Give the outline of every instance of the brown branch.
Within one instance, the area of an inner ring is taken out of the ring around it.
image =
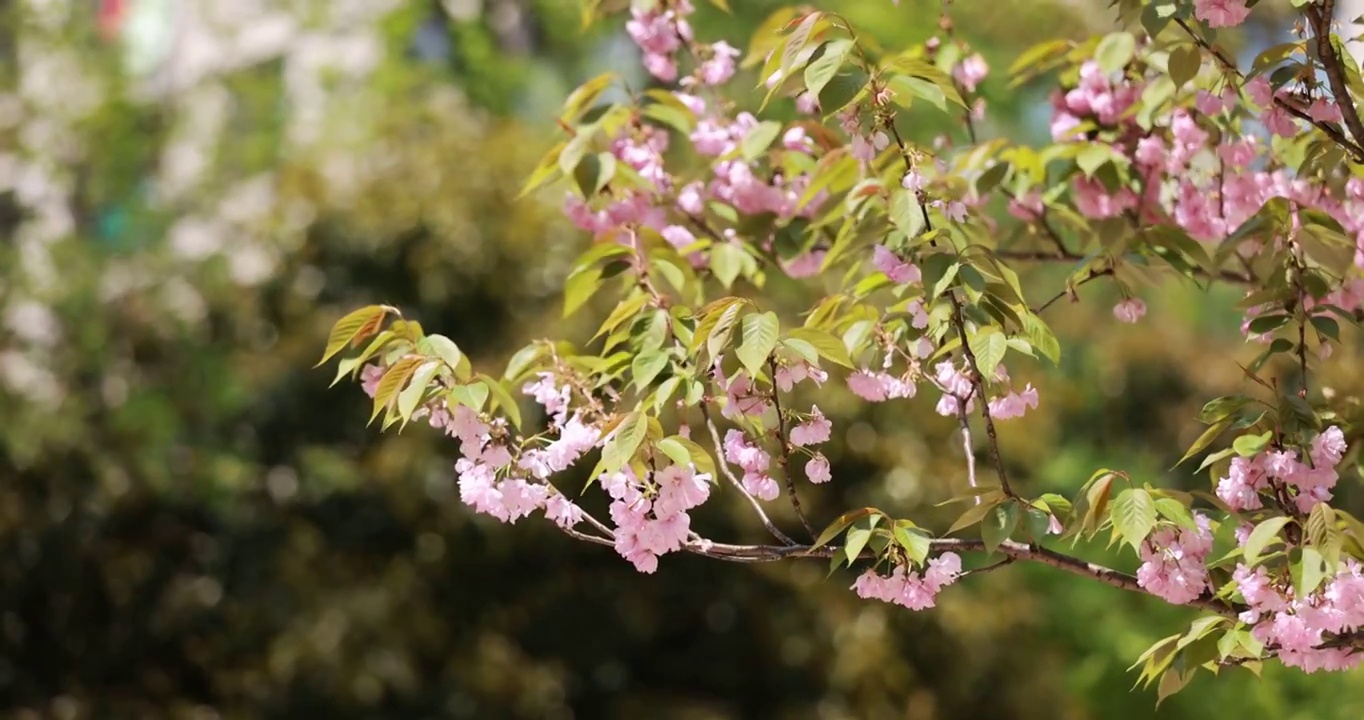
[[[776,538],[787,546],[795,546],[796,542],[780,530],[767,515],[759,502],[744,487],[742,483],[734,474],[724,456],[723,442],[705,404],[703,402],[700,408],[714,446],[718,462],[717,466],[723,474],[741,495],[745,497],[765,528]]]
[[[1320,0],[1320,2],[1307,5],[1303,10],[1312,29],[1316,45],[1317,54],[1325,72],[1335,101],[1341,112],[1344,123],[1355,142],[1355,149],[1364,143],[1364,125],[1349,93],[1348,85],[1341,58],[1331,41],[1330,27],[1333,21],[1335,0]],[[1364,162],[1364,157],[1356,153],[1356,162]]]
[[[1093,563],[1049,549],[1006,539],[997,547],[996,552],[1015,562],[1026,561],[1039,563],[1076,575],[1092,579],[1117,588],[1144,594],[1151,594],[1141,587],[1135,576],[1101,565]],[[747,546],[716,543],[703,540],[688,543],[684,548],[689,552],[715,559],[737,562],[771,562],[799,558],[828,558],[843,552],[843,547],[826,545],[818,548],[807,546]],[[932,552],[971,552],[986,551],[984,540],[967,538],[943,538],[930,541]],[[1187,605],[1233,618],[1245,608],[1235,604],[1220,601],[1206,593]],[[865,551],[861,557],[869,558],[873,557],[870,551]]]
[[[1031,311],[1035,314],[1039,315],[1063,297],[1075,295],[1075,289],[1097,278],[1113,274],[1114,270],[1110,267],[1101,269],[1090,269],[1085,276],[1072,284],[1068,283],[1066,288],[1059,292],[1036,309]]]
[[[1353,141],[1339,128],[1333,123],[1315,120],[1306,111],[1275,94],[1274,103],[1298,119],[1304,121],[1317,128],[1348,152],[1355,162],[1364,163],[1364,147],[1359,142]],[[1186,20],[1176,17],[1175,21],[1194,41],[1197,45],[1212,55],[1225,70],[1232,73],[1241,81],[1245,79],[1235,62],[1210,44],[1191,27]],[[1358,119],[1347,94],[1343,96],[1345,102],[1341,102],[1342,96],[1337,95],[1337,103],[1342,106],[1342,116],[1345,117],[1345,106],[1349,105],[1351,114],[1355,115],[1356,123]],[[1357,141],[1362,136],[1356,135]]]
[[[778,370],[775,358],[769,357],[768,364],[772,379],[772,398],[777,417],[778,440],[780,447],[779,461],[781,465],[785,482],[788,497],[795,513],[807,531],[812,541],[818,536],[802,509],[790,468],[790,446],[786,424],[779,397],[780,394],[776,386],[776,375]]]

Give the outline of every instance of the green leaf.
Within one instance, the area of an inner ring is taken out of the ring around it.
[[[414,373],[407,387],[398,394],[397,410],[405,425],[409,420],[426,394],[429,384],[440,367],[440,363],[428,361],[420,366]]]
[[[1154,528],[1157,518],[1155,503],[1149,492],[1140,488],[1130,488],[1122,491],[1113,500],[1111,514],[1114,529],[1134,551],[1139,551],[1141,544]]]
[[[980,497],[980,503],[967,509],[948,530],[949,535],[959,530],[964,529],[982,521],[990,512],[1006,498],[1001,492],[996,498]]]
[[[1247,563],[1253,566],[1258,560],[1263,550],[1271,544],[1281,540],[1280,534],[1284,527],[1290,522],[1291,518],[1284,516],[1276,516],[1268,519],[1258,524],[1249,535],[1242,549],[1242,553]]]
[[[1233,442],[1233,447],[1238,455],[1245,457],[1252,457],[1258,454],[1267,447],[1273,436],[1272,431],[1267,431],[1258,435],[1244,435],[1236,438]]]
[[[997,550],[998,546],[1011,537],[1017,526],[1018,520],[1018,506],[1012,502],[1007,504],[996,507],[983,518],[981,529],[981,535],[987,554],[992,554]]]
[[[570,124],[577,121],[596,101],[606,89],[610,87],[617,77],[615,72],[606,72],[585,82],[570,93],[563,106],[560,117],[563,122]]]
[[[1188,506],[1172,497],[1162,497],[1155,499],[1155,507],[1160,515],[1183,528],[1193,531],[1197,529],[1193,516]]]
[[[1169,668],[1162,675],[1158,686],[1156,708],[1165,699],[1177,693],[1185,687],[1192,678],[1195,669],[1182,672],[1176,668]]]
[[[580,272],[575,272],[565,280],[563,318],[569,317],[596,294],[603,282],[602,275],[602,269],[598,267],[589,267]]]
[[[1339,325],[1334,319],[1320,315],[1311,317],[1310,321],[1312,325],[1317,331],[1321,335],[1337,342],[1340,340],[1339,333]]]
[[[779,321],[776,314],[769,312],[749,314],[743,318],[740,344],[736,351],[736,356],[748,371],[750,376],[756,378],[775,347],[779,336]]]
[[[1306,525],[1306,534],[1310,543],[1319,550],[1329,567],[1334,568],[1339,559],[1339,555],[1344,543],[1344,539],[1338,526],[1334,509],[1325,502],[1315,505],[1309,515]]]
[[[1261,315],[1251,320],[1248,327],[1248,331],[1252,334],[1263,334],[1271,332],[1285,325],[1291,320],[1290,316],[1283,314],[1277,314],[1273,315]]]
[[[1232,424],[1231,418],[1224,418],[1208,428],[1198,437],[1176,464],[1177,466],[1183,463],[1207,447],[1224,431]]]
[[[925,79],[908,75],[898,75],[891,78],[888,85],[898,96],[905,95],[916,97],[927,101],[941,111],[947,112],[947,95],[945,89],[939,85]]]
[[[373,407],[370,422],[388,407],[398,393],[408,382],[415,371],[423,362],[421,358],[409,357],[400,359],[388,368],[378,383],[373,401]]]
[[[1297,597],[1306,597],[1314,591],[1328,574],[1326,570],[1323,556],[1317,548],[1310,546],[1302,548],[1300,561],[1293,568],[1294,589]]]
[[[997,327],[985,327],[968,336],[968,346],[975,358],[978,369],[984,378],[993,378],[996,369],[1007,353],[1007,338]]]
[[[1168,67],[1170,78],[1175,85],[1176,91],[1180,89],[1197,75],[1201,66],[1202,54],[1199,48],[1193,44],[1187,44],[1174,48],[1170,53]]]
[[[455,404],[463,405],[477,411],[481,412],[490,392],[484,383],[471,383],[466,385],[457,385],[452,388],[448,396],[449,401]]]
[[[762,122],[747,133],[740,144],[741,155],[747,160],[751,162],[760,156],[767,149],[780,133],[782,129],[782,124],[771,120]]]
[[[710,267],[715,276],[726,288],[730,288],[739,275],[744,264],[745,253],[738,245],[728,242],[721,242],[712,245],[710,253]]]
[[[504,379],[513,382],[519,380],[545,353],[546,347],[540,343],[534,343],[519,350],[512,356],[503,375]]]
[[[642,390],[648,386],[669,363],[669,356],[663,350],[645,350],[634,357],[632,364],[632,375],[635,386],[638,390]]]
[[[673,463],[684,468],[692,464],[689,450],[680,442],[681,438],[675,437],[670,437],[660,440],[655,446],[666,455]]]
[[[1083,148],[1076,157],[1077,166],[1088,176],[1093,176],[1098,169],[1111,162],[1122,165],[1124,158],[1108,144],[1100,143],[1092,143]]]
[[[1136,38],[1129,32],[1114,32],[1104,37],[1100,42],[1095,51],[1095,57],[1098,63],[1105,73],[1111,74],[1123,69],[1133,58],[1136,47]]]
[[[388,313],[397,311],[389,306],[371,305],[348,313],[335,323],[330,333],[323,356],[314,367],[319,367],[346,347],[356,345],[362,340],[377,333]]]
[[[893,223],[910,238],[916,237],[925,227],[922,208],[914,194],[904,189],[897,189],[892,192],[889,210],[890,217]]]
[[[690,439],[678,436],[674,436],[668,439],[686,449],[691,464],[695,466],[697,473],[708,474],[713,482],[716,478],[716,466],[714,460],[708,451],[698,444]]]
[[[610,474],[619,470],[627,464],[637,451],[645,439],[648,429],[648,416],[640,411],[636,410],[625,417],[617,427],[611,438],[603,448],[600,466],[602,473]]]
[[[904,549],[911,560],[918,565],[923,565],[931,549],[931,538],[915,527],[907,520],[896,521],[893,530],[893,534],[898,544]]]
[[[877,509],[870,507],[864,507],[845,512],[828,525],[820,534],[813,544],[812,549],[821,547],[834,539],[837,535],[854,522],[861,518],[880,513]]]
[[[520,407],[500,381],[480,373],[476,378],[481,380],[488,389],[495,406],[501,408],[510,422],[519,430],[521,423]]]
[[[836,74],[846,60],[853,46],[852,40],[841,38],[824,42],[814,53],[804,72],[804,77],[807,91],[817,98],[822,90]]]
[[[844,556],[849,564],[856,561],[872,537],[874,529],[883,516],[874,514],[856,520],[846,535],[844,551]]]
[[[1060,344],[1046,323],[1033,313],[1029,313],[1022,315],[1023,325],[1023,330],[1031,346],[1040,352],[1054,363],[1058,363],[1060,358]]]
[[[1198,419],[1205,423],[1214,423],[1230,416],[1254,402],[1249,396],[1242,395],[1220,397],[1206,403],[1200,412]]]
[[[809,327],[801,327],[788,331],[788,337],[806,342],[815,348],[821,357],[844,367],[852,368],[853,364],[846,347],[841,340],[826,331]]]

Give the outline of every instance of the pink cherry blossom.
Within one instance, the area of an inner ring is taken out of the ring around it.
[[[873,263],[877,269],[884,273],[894,282],[898,284],[908,284],[921,282],[921,274],[917,267],[900,259],[895,253],[884,246],[877,244],[873,250]]]
[[[890,576],[882,576],[873,569],[869,569],[860,576],[852,587],[859,597],[897,604],[912,610],[921,610],[934,607],[937,594],[944,588],[954,583],[961,573],[961,558],[954,553],[949,552],[929,561],[928,567],[922,575],[912,571],[908,571],[902,566],[897,566]]]
[[[729,81],[735,73],[735,61],[740,51],[722,40],[710,46],[711,57],[701,64],[698,70],[700,80],[703,84],[714,86],[721,85]]]
[[[1135,298],[1128,298],[1114,306],[1113,311],[1114,316],[1120,321],[1126,323],[1136,323],[1146,314],[1146,306],[1142,300]]]
[[[830,439],[832,424],[822,413],[817,406],[813,406],[810,419],[792,428],[789,434],[789,441],[796,446],[806,446],[823,443]]]
[[[974,92],[979,82],[985,78],[988,73],[988,66],[984,59],[978,53],[967,57],[953,69],[953,76],[967,92]]]
[[[1143,562],[1137,572],[1138,584],[1149,592],[1173,604],[1186,604],[1200,597],[1208,588],[1208,573],[1205,560],[1212,547],[1212,534],[1209,527],[1209,519],[1200,513],[1195,513],[1197,530],[1165,525],[1158,526],[1141,546],[1139,554]]]
[[[817,484],[821,484],[831,479],[831,470],[829,462],[825,456],[817,453],[807,462],[804,468],[807,478],[811,482]]]
[[[1246,4],[1245,0],[1194,0],[1195,17],[1213,28],[1228,27],[1234,27],[1244,22],[1250,11]]]

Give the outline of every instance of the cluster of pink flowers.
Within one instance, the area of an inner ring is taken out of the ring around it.
[[[771,410],[773,406],[767,394],[758,389],[745,371],[741,370],[731,379],[726,379],[720,367],[721,359],[717,357],[714,368],[713,375],[716,384],[726,395],[726,402],[721,411],[722,415],[728,419],[734,420],[744,416],[758,417]]]
[[[827,372],[802,360],[779,366],[774,377],[776,388],[783,392],[789,392],[798,384],[808,379],[818,387],[822,386],[828,377]]]
[[[522,390],[543,406],[551,418],[550,427],[558,430],[558,436],[543,447],[528,447],[518,438],[513,443],[504,419],[489,419],[464,405],[449,406],[442,400],[432,401],[412,415],[427,418],[431,426],[458,440],[462,457],[455,464],[461,500],[474,510],[511,524],[537,510],[544,510],[546,517],[564,528],[570,528],[582,521],[583,510],[546,482],[551,475],[566,470],[603,440],[597,428],[583,422],[578,413],[567,417],[570,392],[569,387],[559,385],[551,373],[540,373],[535,381],[525,384]],[[383,365],[369,364],[361,370],[362,389],[373,398],[386,369]],[[513,454],[513,446],[521,447],[519,456]]]
[[[1347,183],[1344,197],[1333,197],[1327,186],[1284,169],[1266,169],[1256,165],[1264,146],[1255,136],[1241,131],[1224,113],[1236,104],[1237,90],[1228,84],[1218,96],[1201,89],[1195,109],[1176,108],[1151,131],[1144,130],[1128,110],[1146,87],[1142,81],[1124,74],[1109,76],[1094,61],[1082,65],[1078,87],[1053,96],[1052,136],[1059,141],[1069,139],[1085,119],[1095,123],[1117,152],[1132,159],[1138,184],[1109,188],[1097,178],[1079,174],[1072,180],[1072,197],[1080,214],[1098,220],[1135,212],[1144,223],[1172,223],[1203,243],[1218,244],[1274,198],[1285,198],[1300,208],[1316,208],[1328,214],[1357,240],[1356,264],[1364,268],[1364,181],[1352,177]],[[1274,135],[1294,138],[1300,134],[1299,122],[1284,106],[1292,103],[1318,121],[1338,122],[1339,109],[1329,97],[1320,96],[1305,104],[1285,89],[1275,91],[1263,74],[1243,86],[1252,108],[1258,108],[1258,121]],[[1244,19],[1244,3],[1229,0],[1203,5],[1204,16],[1234,24]],[[1038,198],[1031,194],[1010,204],[1010,213],[1025,220],[1033,220],[1043,212]],[[1143,308],[1128,304],[1114,310],[1123,322],[1139,318]],[[1258,250],[1257,242],[1247,241],[1238,249],[1244,254]],[[1349,297],[1345,309],[1355,309],[1364,298]],[[1209,125],[1216,125],[1221,132],[1209,132]],[[1196,162],[1201,155],[1210,162]]]
[[[831,438],[832,424],[823,414],[817,406],[813,406],[808,420],[792,428],[789,435],[789,442],[795,447],[806,447],[826,442]],[[826,482],[832,477],[828,459],[821,452],[813,452],[805,467],[807,478],[815,484]]]
[[[974,408],[974,385],[964,371],[951,361],[943,361],[935,366],[935,384],[944,392],[935,409],[940,416],[955,417],[964,412],[969,414]],[[992,418],[1002,420],[1022,417],[1029,409],[1035,409],[1040,401],[1038,392],[1029,382],[1021,392],[1011,389],[1007,393],[990,399],[987,404]],[[996,383],[1009,383],[1010,379],[1006,369],[1002,364],[996,368],[995,379]]]
[[[851,374],[847,380],[849,390],[859,397],[870,402],[882,402],[893,399],[914,397],[917,392],[917,385],[902,376],[895,376],[884,371],[876,372],[864,368]]]
[[[881,575],[873,569],[869,569],[857,579],[852,588],[862,599],[874,599],[899,605],[915,611],[934,607],[937,595],[943,588],[953,584],[962,573],[961,559],[956,553],[948,552],[930,560],[922,575],[908,570],[902,565],[897,566],[889,577]]]
[[[1298,451],[1290,449],[1264,451],[1250,458],[1240,456],[1233,458],[1226,476],[1219,479],[1216,495],[1235,511],[1254,510],[1263,507],[1262,493],[1273,494],[1276,488],[1290,495],[1295,506],[1300,512],[1307,513],[1317,504],[1331,499],[1333,489],[1338,479],[1337,467],[1347,448],[1343,433],[1338,427],[1332,425],[1313,439],[1308,452],[1310,463],[1300,462]]]
[[[742,431],[735,429],[730,429],[724,438],[723,449],[726,460],[739,467],[743,472],[742,483],[746,492],[762,500],[772,500],[779,496],[780,490],[776,481],[768,472],[771,461],[770,455],[760,446],[750,442]]]
[[[611,519],[615,526],[615,550],[641,572],[652,573],[657,569],[659,556],[681,549],[687,542],[691,521],[688,511],[704,503],[709,497],[712,479],[708,474],[696,473],[694,468],[671,465],[641,481],[629,467],[600,479],[602,486],[613,499],[609,510]]]
[[[1163,522],[1142,543],[1139,553],[1142,563],[1137,572],[1137,579],[1140,586],[1149,592],[1173,604],[1186,604],[1200,597],[1208,588],[1209,582],[1206,558],[1214,545],[1208,517],[1200,513],[1194,513],[1196,529],[1183,528]]]
[[[692,28],[685,18],[695,11],[689,0],[671,0],[667,2],[654,3],[655,7],[646,10],[638,7],[632,8],[631,18],[626,24],[627,33],[643,52],[643,65],[652,75],[665,82],[674,82],[677,78],[677,68],[676,53],[693,39]]]
[[[895,253],[881,244],[877,244],[873,251],[873,263],[877,270],[881,271],[893,282],[897,284],[913,284],[921,282],[921,274],[918,268],[912,264],[904,261]]]
[[[1328,634],[1336,635],[1355,632],[1364,626],[1364,574],[1359,563],[1352,558],[1345,561],[1345,566],[1318,589],[1304,598],[1296,598],[1291,582],[1284,578],[1277,577],[1263,566],[1252,569],[1239,563],[1232,578],[1249,609],[1239,616],[1240,621],[1253,626],[1252,635],[1262,644],[1276,648],[1278,657],[1286,666],[1298,668],[1306,672],[1347,670],[1359,665],[1364,656],[1350,648],[1322,648]]]
[[[1117,124],[1127,110],[1140,98],[1141,88],[1133,83],[1125,81],[1114,83],[1095,60],[1084,62],[1080,70],[1079,85],[1066,92],[1057,91],[1052,95],[1053,117],[1051,124],[1051,136],[1057,141],[1071,139],[1075,130],[1086,119],[1092,119],[1102,126],[1111,126]]]

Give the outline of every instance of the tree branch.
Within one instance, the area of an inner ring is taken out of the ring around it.
[[[1364,163],[1364,146],[1348,137],[1342,130],[1332,123],[1314,119],[1306,111],[1276,95],[1273,102],[1298,119],[1304,121],[1317,128],[1348,152],[1355,162]],[[1190,26],[1186,20],[1176,17],[1175,21],[1194,41],[1197,45],[1212,55],[1224,69],[1233,74],[1240,80],[1244,82],[1244,76],[1235,63],[1223,53],[1210,44]],[[1345,113],[1348,104],[1350,113],[1355,116],[1355,123],[1360,121],[1347,94],[1343,96],[1337,94],[1336,99],[1342,110],[1342,117],[1349,117]],[[1362,135],[1356,134],[1356,140],[1360,140]],[[1339,69],[1338,58],[1335,65]],[[1364,130],[1364,125],[1359,129]]]
[[[1317,54],[1325,72],[1336,104],[1340,109],[1344,123],[1355,142],[1354,147],[1359,148],[1364,142],[1364,126],[1349,92],[1347,81],[1341,58],[1331,40],[1330,27],[1333,21],[1335,0],[1320,0],[1320,2],[1307,5],[1304,9],[1304,13],[1311,25],[1316,45]],[[1357,153],[1355,158],[1356,162],[1364,162],[1364,157]]]
[[[1141,587],[1135,576],[1101,565],[1038,546],[1007,540],[997,547],[996,552],[1015,562],[1025,561],[1039,563],[1076,575],[1092,579],[1117,588],[1147,595],[1152,595]],[[808,546],[772,546],[723,544],[702,540],[688,543],[684,548],[689,552],[714,559],[745,563],[770,562],[801,558],[829,558],[844,551],[842,547],[829,545],[816,548]],[[978,552],[987,550],[983,540],[967,538],[944,538],[931,540],[931,552]],[[1232,618],[1247,608],[1219,600],[1206,593],[1187,605],[1196,608]],[[864,551],[862,557],[872,558],[871,551]]]

